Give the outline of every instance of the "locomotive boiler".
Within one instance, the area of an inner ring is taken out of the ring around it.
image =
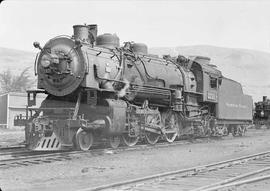
[[[35,41],[34,46],[40,50],[35,60],[35,72],[38,78],[38,89],[28,91],[28,99],[26,133],[26,143],[31,150],[56,150],[70,148],[76,148],[87,151],[96,141],[108,141],[111,147],[116,148],[122,139],[125,145],[132,146],[144,138],[149,144],[154,144],[160,139],[164,139],[169,142],[173,142],[177,138],[187,134],[204,136],[215,135],[227,135],[230,131],[234,135],[243,135],[246,126],[252,121],[252,97],[243,94],[241,84],[223,77],[220,71],[210,64],[210,58],[199,56],[191,56],[187,58],[180,55],[174,58],[166,54],[163,58],[149,54],[147,46],[142,43],[127,42],[121,47],[117,35],[107,33],[97,36],[97,25],[74,25],[74,36],[59,36],[50,40],[42,47]],[[48,95],[39,108],[35,108],[35,96],[40,93]]]

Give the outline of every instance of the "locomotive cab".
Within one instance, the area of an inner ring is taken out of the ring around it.
[[[189,66],[190,69],[194,74],[197,84],[196,93],[197,91],[196,100],[197,100],[199,105],[208,108],[208,113],[214,116],[215,116],[216,110],[216,106],[218,98],[218,93],[219,87],[221,83],[222,73],[218,70],[217,70],[215,66],[210,64],[210,58],[201,56],[189,56],[190,61]]]
[[[202,93],[203,93],[203,100],[201,101],[212,103],[217,103],[218,93],[218,89],[221,82],[222,73],[218,70],[217,71],[216,66],[210,64],[210,58],[201,56],[190,56],[190,59],[194,61],[191,67],[191,70],[194,70],[197,78],[198,84],[198,91]]]

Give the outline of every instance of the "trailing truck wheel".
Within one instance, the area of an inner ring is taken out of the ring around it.
[[[79,128],[76,134],[76,145],[78,149],[85,151],[89,150],[93,144],[94,139],[93,134],[92,132],[86,131],[80,128],[80,130]]]
[[[123,141],[125,145],[130,147],[136,145],[139,139],[138,135],[137,137],[132,137],[128,135],[130,134],[124,134],[122,135]]]
[[[244,126],[238,125],[234,127],[233,127],[232,131],[232,135],[235,136],[243,136],[244,135],[246,131],[246,127]]]
[[[116,135],[117,136],[111,136],[109,139],[109,145],[113,148],[115,149],[119,147],[117,146],[119,146],[121,141],[120,136]]]

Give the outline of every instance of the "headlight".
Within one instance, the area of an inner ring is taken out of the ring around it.
[[[45,55],[42,56],[41,60],[41,64],[44,68],[49,67],[50,63],[51,65],[51,60],[50,56],[45,54]]]

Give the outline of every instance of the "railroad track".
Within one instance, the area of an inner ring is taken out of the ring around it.
[[[115,191],[120,190],[131,191],[168,190],[172,191],[175,190],[207,191],[226,190],[231,191],[238,187],[249,185],[253,186],[257,184],[257,186],[266,186],[261,184],[269,184],[265,190],[269,190],[270,180],[270,151],[266,152],[260,153],[230,160],[223,161],[202,166],[198,166],[191,168],[157,174],[150,176],[135,179],[106,185],[102,185],[94,188],[87,188],[78,191],[84,191],[111,190]]]
[[[0,160],[2,160],[9,156],[18,156],[21,152],[22,154],[28,152],[29,152],[25,146],[23,145],[19,145],[17,146],[1,147],[0,148]]]
[[[21,145],[14,145],[1,147],[0,145],[0,152],[6,152],[14,150],[22,149],[26,147],[25,146],[24,144],[19,144]]]
[[[252,179],[249,179],[244,182],[237,182],[233,185],[226,185],[222,187],[215,189],[215,188],[213,189],[218,190],[222,189],[224,191],[233,191],[231,190],[238,191],[236,190],[243,191],[268,191],[269,189],[269,176],[267,175],[265,176],[264,176]]]
[[[71,160],[76,158],[85,157],[90,157],[103,155],[108,154],[112,154],[122,152],[138,150],[156,149],[161,148],[189,144],[198,143],[207,141],[212,138],[197,138],[199,139],[185,140],[178,141],[171,143],[165,142],[161,142],[154,145],[139,144],[132,147],[120,147],[116,149],[106,148],[99,148],[97,147],[88,151],[60,151],[48,152],[30,151],[23,148],[20,149],[16,148],[5,150],[4,149],[4,153],[0,148],[0,168],[7,168],[21,166],[27,166],[36,164],[49,163],[57,161]]]
[[[155,145],[148,145],[142,143],[131,147],[120,147],[116,149],[104,148],[104,144],[101,149],[97,146],[89,151],[56,151],[52,152],[36,151],[28,151],[25,147],[21,146],[9,147],[4,148],[0,148],[0,168],[7,168],[21,166],[27,166],[36,164],[49,163],[57,161],[71,160],[74,158],[79,158],[85,156],[89,157],[90,156],[102,155],[107,154],[117,153],[125,151],[129,151],[145,149],[152,149],[173,146],[191,144],[195,143],[199,143],[222,139],[227,137],[212,137],[190,138],[186,137],[185,139],[179,140],[172,143],[164,142],[160,142]],[[232,136],[228,138],[233,138]],[[245,138],[244,136],[240,138]]]

